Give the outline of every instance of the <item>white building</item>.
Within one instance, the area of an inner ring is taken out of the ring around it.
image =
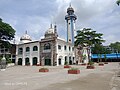
[[[72,64],[74,61],[75,56],[74,53],[74,47],[71,43],[67,43],[66,41],[59,38],[58,37],[56,29],[56,24],[53,29],[53,27],[50,27],[45,33],[45,38],[40,41],[32,41],[30,37],[27,33],[21,37],[20,42],[16,47],[16,64],[21,65],[38,65],[36,64],[45,65],[64,65],[65,61],[68,61],[69,64]]]
[[[81,62],[77,56],[80,56],[76,54],[79,54],[77,48],[74,48],[74,36],[75,20],[78,18],[74,15],[74,11],[72,7],[70,6],[67,10],[68,15],[65,16],[65,20],[67,21],[67,41],[63,40],[59,38],[57,32],[57,28],[55,24],[53,28],[51,23],[51,25],[49,29],[45,32],[44,39],[42,39],[39,41],[32,41],[31,37],[27,34],[27,32],[20,38],[20,42],[16,47],[16,64],[21,65],[49,65],[53,66],[57,65],[64,65],[65,61],[66,61],[70,64],[74,64],[77,60],[79,64]],[[85,63],[89,62],[87,61],[89,60],[85,60]],[[72,16],[73,14],[74,16],[74,17]],[[71,19],[71,23],[70,21]],[[76,59],[75,57],[76,55]],[[68,28],[69,27],[71,28]]]

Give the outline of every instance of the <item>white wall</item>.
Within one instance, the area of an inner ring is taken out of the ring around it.
[[[61,58],[61,65],[64,65],[65,61],[65,56],[67,56],[67,60],[69,63],[69,58],[70,56],[72,61],[74,56],[75,58],[74,51],[75,50],[72,50],[73,45],[62,40],[57,39],[57,45],[56,43],[57,48],[56,46],[57,52],[57,67],[59,64],[59,58]],[[62,46],[61,47],[61,49],[58,49],[58,45]],[[66,50],[64,50],[64,46],[66,45]],[[69,50],[69,45],[71,48],[70,52]]]
[[[22,60],[22,65],[25,65],[25,58],[29,58],[30,64],[31,65],[33,65],[32,61],[33,57],[37,57],[38,62],[39,64],[40,56],[40,47],[39,42],[32,42],[32,43],[18,44],[16,48],[16,56],[17,54],[16,58],[17,60],[16,61],[16,65],[18,63],[18,59],[21,58],[22,58],[23,62]],[[18,48],[23,48],[23,54],[22,55],[18,55]],[[38,47],[38,51],[33,51],[33,47],[36,46]],[[30,51],[28,52],[26,52],[26,47],[30,47]]]

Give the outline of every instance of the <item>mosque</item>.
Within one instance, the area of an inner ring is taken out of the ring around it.
[[[20,43],[16,45],[16,64],[19,65],[44,65],[55,66],[64,65],[65,62],[69,62],[67,63],[72,64],[79,60],[77,51],[78,52],[77,48],[74,47],[74,40],[75,26],[75,22],[77,18],[78,17],[74,14],[74,10],[70,5],[67,9],[67,15],[65,17],[66,22],[67,26],[67,41],[64,40],[59,38],[58,36],[57,29],[57,25],[53,25],[51,24],[49,29],[45,32],[44,37],[43,39],[36,41],[32,41],[31,37],[29,36],[27,32],[20,38]],[[88,61],[89,60],[85,61],[88,62]]]

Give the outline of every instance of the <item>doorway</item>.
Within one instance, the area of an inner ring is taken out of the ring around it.
[[[45,59],[45,65],[47,65],[51,66],[51,59]]]

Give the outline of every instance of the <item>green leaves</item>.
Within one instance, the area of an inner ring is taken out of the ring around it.
[[[90,46],[94,45],[95,44],[100,44],[105,41],[102,39],[102,35],[104,35],[100,33],[96,33],[96,31],[92,31],[92,29],[90,28],[85,28],[82,30],[78,30],[77,32],[77,36],[74,38],[76,38],[75,45],[76,46],[80,45],[78,44],[84,45],[85,43],[89,45]]]
[[[0,19],[0,45],[6,47],[7,48],[11,47],[10,46],[9,40],[12,40],[13,39],[15,34],[15,30],[8,24],[3,22],[1,18]]]
[[[117,0],[116,3],[119,7],[120,1],[120,0]]]
[[[109,45],[112,49],[112,52],[113,50],[115,54],[116,52],[120,53],[120,42],[114,42],[116,43],[112,43]]]
[[[15,31],[9,24],[2,22],[2,19],[0,17],[0,40],[12,40],[14,38],[15,32]]]

